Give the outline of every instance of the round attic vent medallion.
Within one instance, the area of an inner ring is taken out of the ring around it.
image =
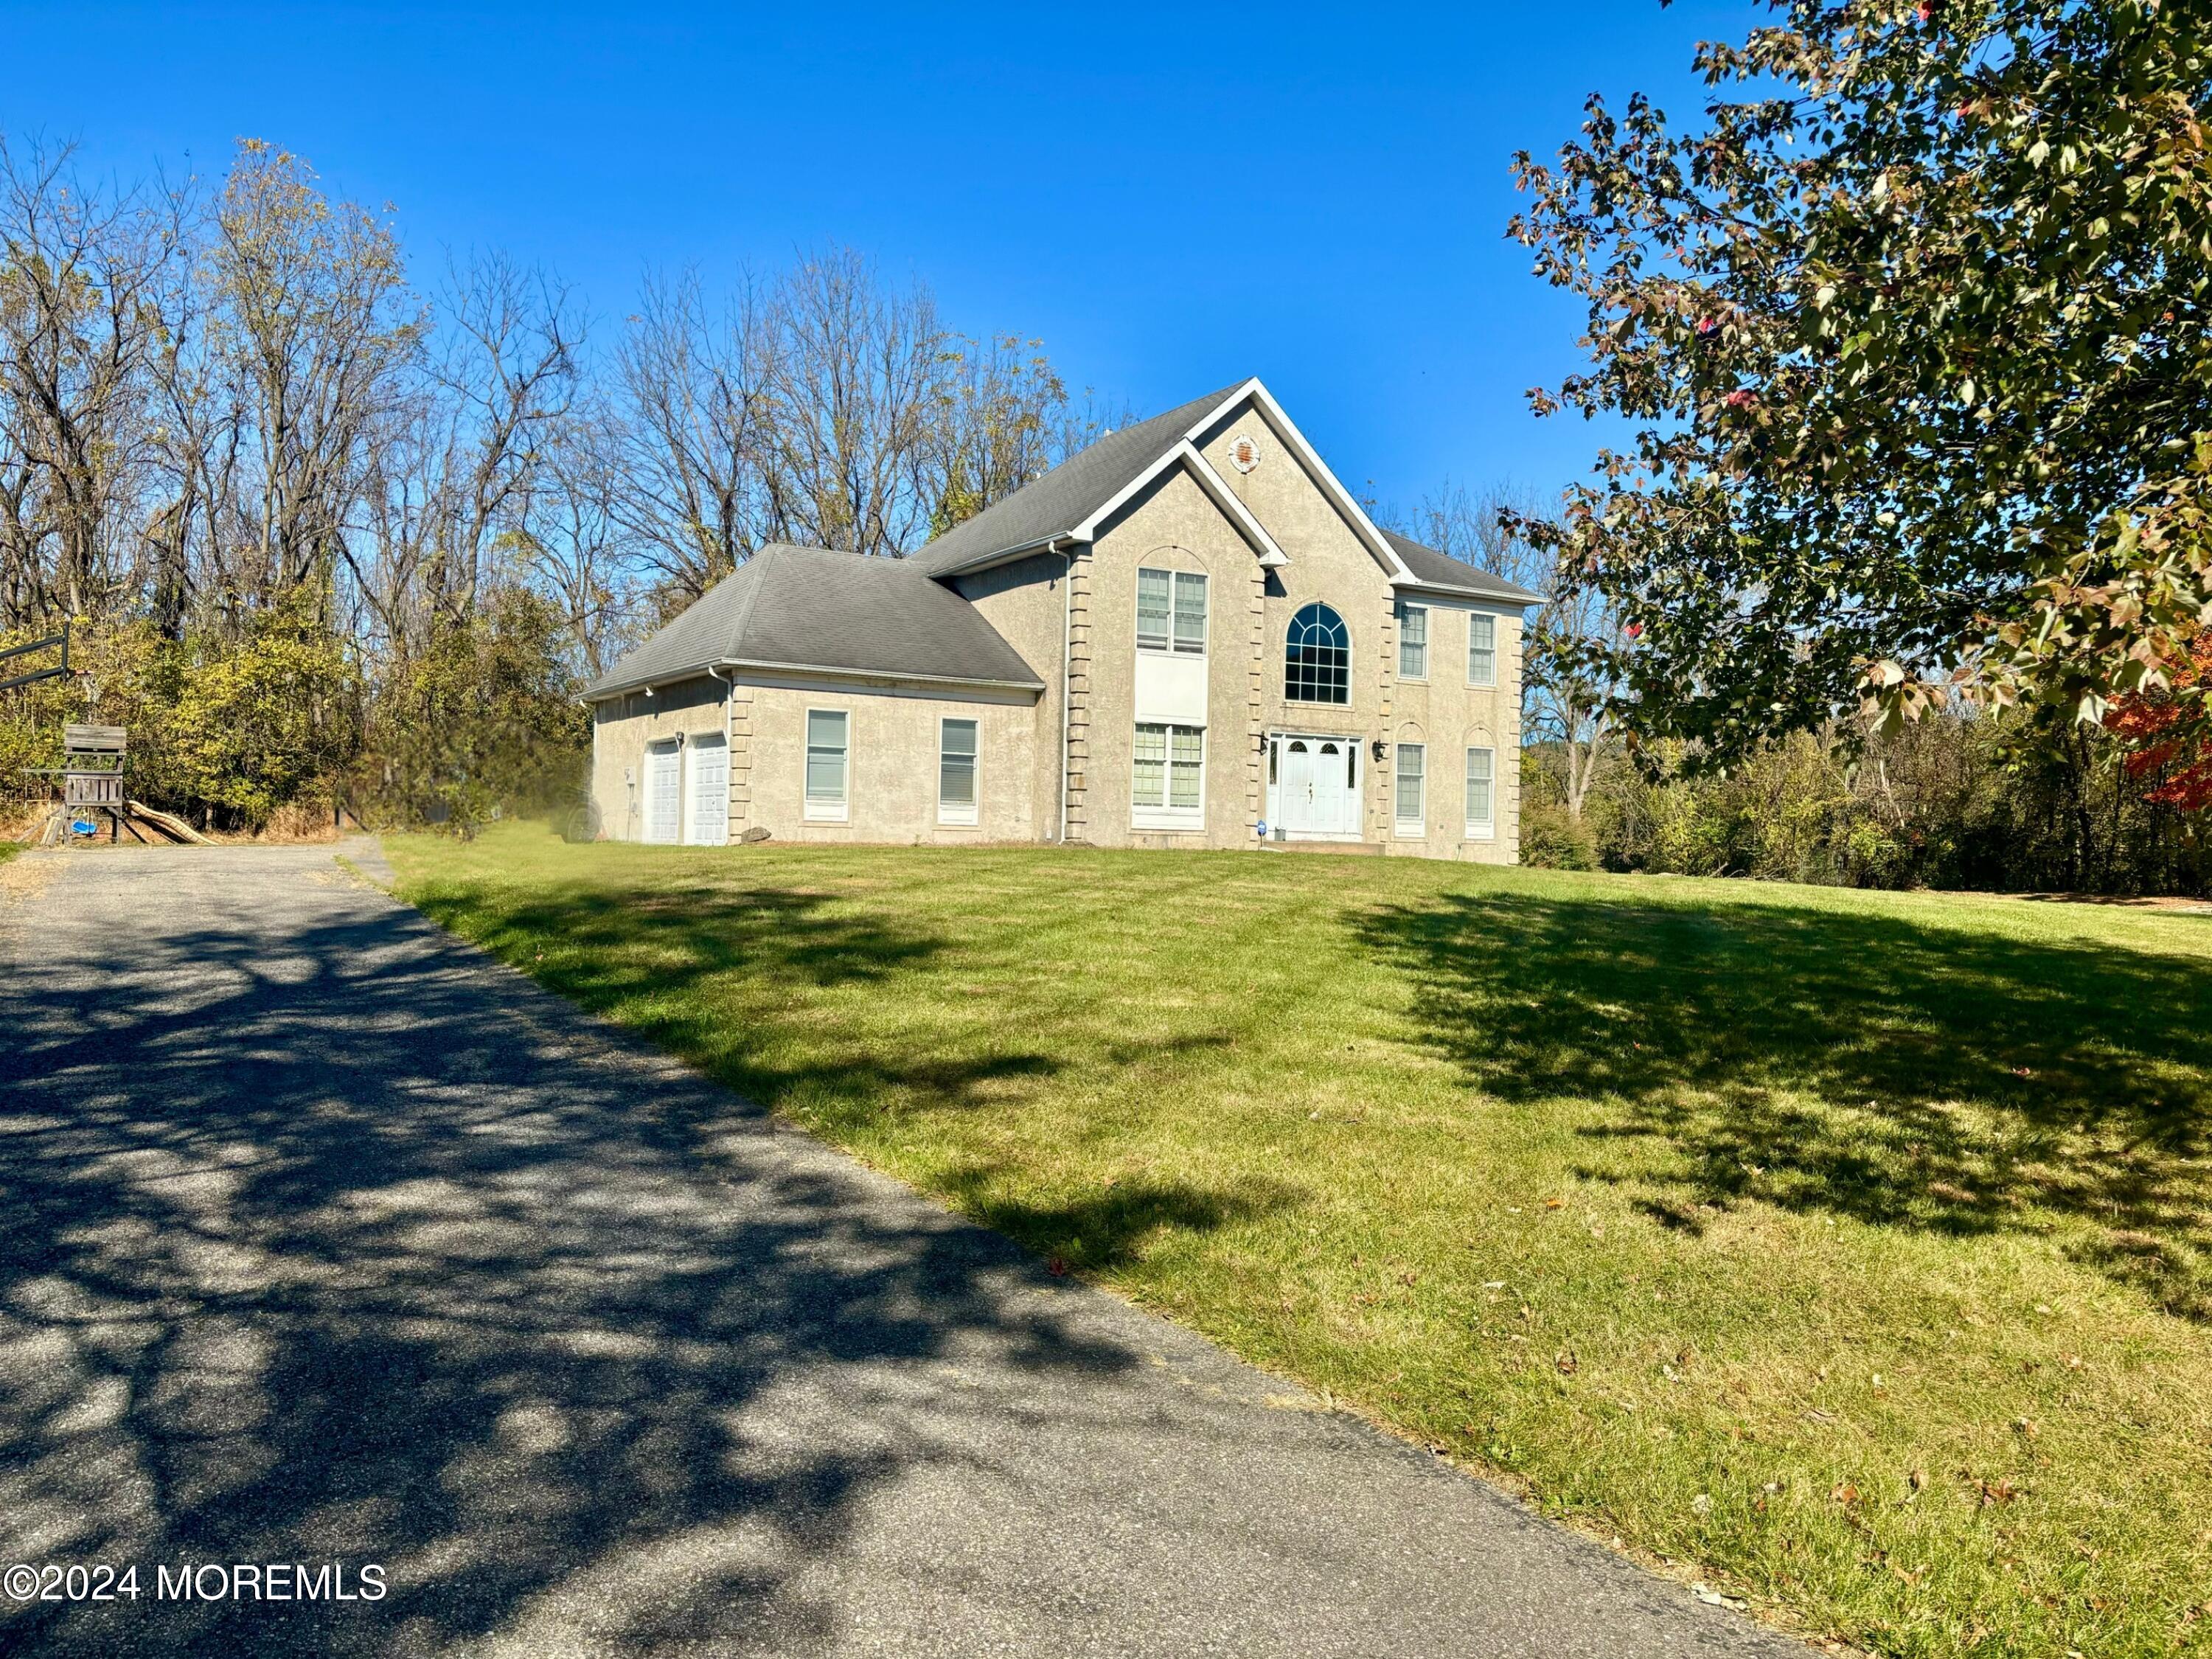
[[[1228,451],[1230,459],[1239,471],[1249,474],[1261,463],[1261,453],[1256,441],[1248,434],[1238,434],[1231,441]]]

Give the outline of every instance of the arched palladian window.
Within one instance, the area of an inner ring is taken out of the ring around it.
[[[1314,602],[1299,609],[1289,626],[1285,654],[1285,698],[1290,701],[1341,704],[1349,703],[1350,642],[1348,630],[1340,615],[1326,604]]]

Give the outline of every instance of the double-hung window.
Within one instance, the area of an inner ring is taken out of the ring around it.
[[[1398,644],[1398,673],[1400,679],[1419,681],[1427,678],[1429,612],[1426,607],[1399,601],[1396,607]]]
[[[1479,687],[1489,687],[1497,685],[1496,618],[1486,614],[1471,613],[1468,618],[1468,684]]]
[[[1188,655],[1203,654],[1206,646],[1206,578],[1201,574],[1140,568],[1138,572],[1138,645],[1143,650]]]
[[[945,718],[940,720],[940,752],[939,819],[942,824],[972,825],[978,822],[977,765],[979,721],[972,718]]]
[[[1425,750],[1423,744],[1400,743],[1395,747],[1395,820],[1397,835],[1419,836],[1424,833],[1425,818]]]
[[[1203,826],[1204,727],[1163,723],[1139,723],[1135,726],[1132,778],[1133,823],[1139,828],[1194,829]]]
[[[807,711],[804,816],[807,820],[845,823],[848,814],[848,715],[846,711],[813,708]]]
[[[1469,748],[1466,753],[1466,834],[1471,839],[1489,839],[1495,835],[1495,750],[1491,747]]]

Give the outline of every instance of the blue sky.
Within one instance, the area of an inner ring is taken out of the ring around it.
[[[696,264],[708,279],[785,261],[796,247],[840,240],[931,284],[954,327],[1038,336],[1072,384],[1152,412],[1252,372],[1264,377],[1348,483],[1408,502],[1447,477],[1553,489],[1584,470],[1600,434],[1578,421],[1534,421],[1522,394],[1573,367],[1578,312],[1528,274],[1527,255],[1501,235],[1516,203],[1507,165],[1516,148],[1547,153],[1575,131],[1584,94],[1648,89],[1680,116],[1700,100],[1687,61],[1696,39],[1741,33],[1752,9],[1717,0],[1555,0],[1541,5],[1301,7],[1227,3],[1158,10],[1114,6],[678,6],[0,8],[0,130],[79,139],[93,164],[136,177],[157,161],[219,172],[236,136],[263,137],[311,158],[334,191],[394,205],[410,253],[427,276],[441,249],[495,245],[553,269],[582,292],[604,334],[618,324],[644,269]]]

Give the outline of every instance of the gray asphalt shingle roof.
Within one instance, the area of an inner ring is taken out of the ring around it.
[[[1035,544],[1073,530],[1173,447],[1191,425],[1247,382],[1239,382],[1103,437],[1029,484],[933,540],[909,561],[920,568],[938,574],[993,554]]]
[[[903,561],[779,543],[769,545],[614,665],[583,694],[587,701],[693,676],[726,664],[776,665],[918,678],[990,682],[1042,689],[1037,674],[968,601],[933,578],[994,554],[1035,544],[1073,530],[1167,453],[1191,427],[1247,383],[1241,381],[1106,436]],[[1382,536],[1419,582],[1509,604],[1539,604],[1543,596],[1386,529]]]
[[[1526,605],[1543,603],[1544,595],[1384,528],[1380,532],[1417,580],[1441,587],[1451,587],[1506,602]]]
[[[910,562],[774,543],[758,550],[744,564],[628,654],[582,695],[592,701],[648,684],[667,684],[726,664],[780,665],[929,679],[979,681],[1042,689],[1036,672],[975,607]]]

